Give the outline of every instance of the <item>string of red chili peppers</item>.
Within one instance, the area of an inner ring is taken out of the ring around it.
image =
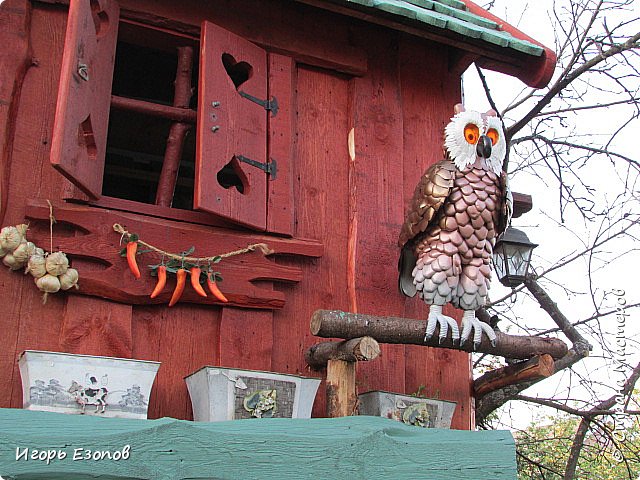
[[[138,235],[129,232],[117,223],[113,225],[113,230],[121,235],[121,243],[127,243],[121,254],[127,258],[128,266],[136,279],[140,278],[141,274],[135,256],[144,252],[138,250],[138,246],[146,247],[147,251],[152,251],[162,255],[161,263],[157,265],[149,265],[152,274],[156,274],[158,278],[157,283],[149,298],[154,298],[160,294],[166,285],[167,272],[175,273],[177,278],[176,286],[168,305],[170,307],[176,304],[184,291],[188,269],[192,287],[201,297],[208,297],[201,284],[201,276],[204,275],[207,288],[216,299],[224,303],[229,302],[217,286],[217,282],[222,280],[221,275],[213,270],[212,265],[218,263],[224,258],[251,252],[259,249],[265,256],[274,253],[266,244],[262,243],[248,245],[246,248],[209,257],[194,257],[188,256],[196,249],[192,247],[188,250],[179,254],[164,251],[139,239]],[[199,265],[207,263],[207,269],[204,273]]]

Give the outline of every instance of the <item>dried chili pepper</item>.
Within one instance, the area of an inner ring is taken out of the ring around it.
[[[203,297],[207,297],[206,293],[202,287],[199,281],[201,270],[198,266],[191,268],[190,272],[191,276],[191,284],[193,288],[199,295]]]
[[[137,241],[129,241],[126,246],[126,256],[129,267],[135,278],[138,279],[141,277],[141,274],[136,261],[136,254],[138,246]]]
[[[150,296],[150,298],[154,298],[159,295],[164,288],[166,284],[166,266],[162,265],[157,268],[157,274],[158,278],[157,283],[153,291]]]
[[[187,273],[185,269],[181,268],[176,271],[177,283],[168,306],[171,307],[177,303],[181,296],[184,290],[186,278]]]
[[[208,288],[215,298],[224,303],[228,302],[228,300],[222,293],[219,289],[216,283],[215,278],[213,275],[207,275],[207,284]]]

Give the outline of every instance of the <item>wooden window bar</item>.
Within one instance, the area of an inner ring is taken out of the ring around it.
[[[160,104],[111,95],[111,107],[120,110],[130,111],[150,116],[165,118],[174,121],[171,125],[167,139],[163,163],[158,182],[155,204],[164,207],[170,207],[172,203],[180,165],[186,135],[196,122],[197,112],[189,108],[193,91],[191,82],[193,66],[193,47],[189,46],[178,47],[178,63],[174,88],[174,98],[172,107]]]

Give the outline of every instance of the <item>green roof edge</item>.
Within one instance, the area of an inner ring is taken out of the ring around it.
[[[544,48],[528,41],[519,39],[508,33],[500,30],[500,25],[493,21],[472,13],[459,7],[463,3],[455,0],[343,0],[347,3],[355,4],[389,13],[393,15],[422,23],[429,26],[450,31],[471,39],[480,39],[488,43],[534,56],[543,56]]]

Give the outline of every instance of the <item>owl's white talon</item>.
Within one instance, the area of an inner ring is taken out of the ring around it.
[[[432,337],[435,332],[436,326],[440,325],[439,342],[441,345],[446,338],[450,328],[451,331],[451,336],[454,344],[459,340],[460,336],[458,325],[454,319],[448,316],[442,314],[442,306],[438,305],[431,305],[430,310],[426,331],[425,330],[424,342],[426,342]]]
[[[469,338],[472,330],[474,334],[473,339],[473,349],[476,350],[479,346],[482,340],[482,333],[484,332],[494,348],[496,344],[496,335],[493,329],[487,324],[477,319],[474,311],[465,311],[463,315],[462,324],[463,329],[460,339],[460,346],[463,346]]]

